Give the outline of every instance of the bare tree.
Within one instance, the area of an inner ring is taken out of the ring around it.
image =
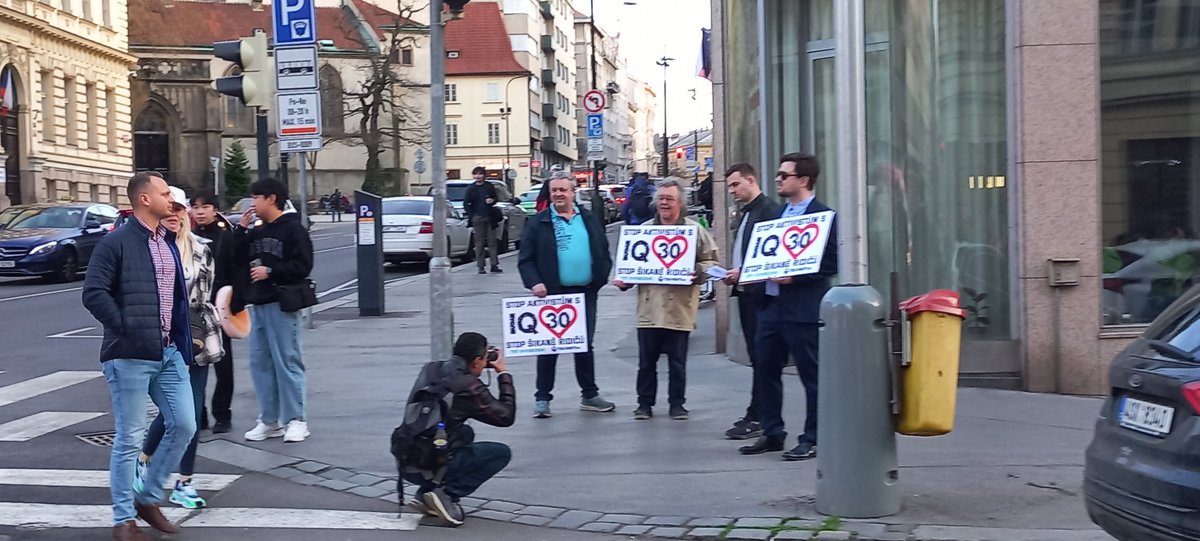
[[[344,91],[345,100],[344,117],[358,120],[357,132],[351,137],[343,136],[340,140],[345,144],[361,144],[367,151],[363,189],[375,193],[401,193],[407,190],[398,182],[393,184],[384,176],[381,157],[387,148],[384,144],[390,142],[397,148],[428,145],[431,132],[429,122],[421,118],[419,101],[423,96],[414,90],[428,86],[415,83],[408,72],[412,68],[401,64],[403,49],[417,49],[421,45],[412,33],[421,26],[413,22],[413,15],[428,8],[428,4],[418,5],[408,0],[398,0],[396,13],[388,13],[393,20],[385,29],[379,45],[363,44],[368,56],[359,68],[364,74],[359,85],[347,85]],[[349,36],[360,42],[364,41],[357,31]]]

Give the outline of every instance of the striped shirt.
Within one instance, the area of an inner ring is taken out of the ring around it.
[[[149,248],[155,269],[155,273],[159,298],[160,323],[164,344],[169,337],[171,329],[171,319],[174,300],[174,288],[176,277],[176,268],[173,255],[165,239],[166,229],[161,224],[153,230],[146,224],[139,219],[141,225],[152,232],[149,238]]]

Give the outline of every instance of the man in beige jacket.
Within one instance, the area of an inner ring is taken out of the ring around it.
[[[666,354],[668,358],[669,379],[668,392],[669,413],[672,419],[686,420],[689,412],[685,409],[686,363],[690,333],[695,327],[699,303],[699,286],[708,279],[707,270],[718,264],[718,247],[706,229],[684,215],[686,200],[682,187],[674,180],[669,179],[659,182],[656,197],[657,216],[645,225],[689,225],[697,227],[696,261],[692,285],[638,285],[638,318],[639,367],[637,377],[638,406],[634,413],[635,420],[651,419],[657,392],[657,363],[662,354]],[[617,279],[613,284],[624,292],[634,286]]]

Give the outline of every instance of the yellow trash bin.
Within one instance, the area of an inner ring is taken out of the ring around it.
[[[924,436],[942,435],[952,431],[955,413],[962,324],[965,314],[960,305],[958,292],[940,289],[908,299],[900,304],[900,309],[905,311],[911,324],[905,332],[910,332],[910,363],[904,370],[901,408],[897,423],[897,432],[907,435]]]

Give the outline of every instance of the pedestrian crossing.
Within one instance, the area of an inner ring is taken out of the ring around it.
[[[8,421],[0,424],[0,442],[24,442],[106,415],[104,411],[42,411]],[[68,390],[73,387],[102,377],[100,370],[90,371],[58,371],[0,387],[0,408],[45,395],[59,391]],[[63,395],[63,399],[56,403],[70,403],[69,395]],[[5,411],[0,409],[0,416]]]
[[[209,507],[197,510],[189,510],[165,504],[160,508],[167,518],[183,528],[235,528],[258,529],[414,531],[421,521],[421,515],[405,513],[322,509],[247,507]],[[112,506],[107,504],[75,504],[1,501],[0,506],[0,527],[14,527],[26,529],[73,529],[108,528],[112,526]],[[109,472],[101,470],[39,469],[0,469],[0,494],[13,495],[19,494],[18,486],[107,489]],[[227,488],[240,479],[241,475],[201,474],[192,482],[201,493],[211,493]]]

